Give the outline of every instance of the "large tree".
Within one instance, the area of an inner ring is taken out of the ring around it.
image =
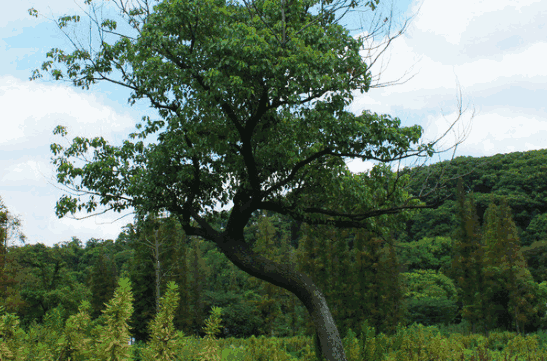
[[[360,55],[372,37],[352,37],[339,20],[353,8],[375,8],[379,1],[333,0],[246,0],[242,2],[219,0],[165,0],[152,7],[153,0],[112,1],[133,30],[124,34],[113,19],[97,19],[93,1],[85,0],[92,10],[88,13],[100,34],[98,49],[80,47],[75,40],[76,50],[70,53],[54,48],[41,68],[57,79],[69,78],[76,86],[87,87],[102,79],[132,90],[130,102],[147,98],[160,115],[159,121],[144,117],[138,132],[120,146],[108,144],[103,138],[74,138],[70,146],[52,145],[58,181],[77,194],[65,195],[57,202],[56,211],[60,217],[83,210],[93,212],[102,205],[106,210],[121,211],[132,207],[140,212],[167,211],[178,218],[185,233],[215,243],[231,262],[249,274],[290,291],[306,306],[314,324],[326,360],[346,360],[339,334],[323,294],[308,275],[298,271],[290,262],[275,262],[254,251],[244,235],[244,228],[256,210],[268,210],[308,224],[325,224],[345,228],[375,228],[377,224],[391,225],[392,218],[405,219],[409,210],[437,206],[441,198],[431,205],[419,201],[426,193],[413,197],[404,188],[412,178],[393,173],[387,163],[415,156],[432,157],[436,142],[418,145],[423,130],[420,126],[402,127],[400,119],[365,111],[357,116],[347,109],[356,91],[365,92],[375,85],[370,66],[376,59]],[[381,161],[370,173],[353,174],[346,168],[345,159],[355,159]],[[61,30],[79,16],[64,16],[57,21]],[[66,129],[58,126],[55,133],[67,136]],[[221,226],[215,226],[215,217],[225,219]],[[88,162],[80,163],[92,151]],[[39,69],[32,78],[41,76]]]

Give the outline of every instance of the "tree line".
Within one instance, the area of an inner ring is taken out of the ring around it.
[[[446,232],[432,236],[443,225],[437,224],[432,230],[426,222],[422,231],[416,226],[423,216],[417,212],[409,222],[392,223],[387,229],[379,226],[377,233],[361,229],[338,229],[324,225],[311,225],[267,212],[256,212],[245,230],[254,250],[273,260],[292,262],[322,288],[337,325],[343,336],[351,329],[359,334],[361,324],[366,320],[380,332],[391,334],[398,323],[449,324],[466,320],[475,332],[488,332],[495,329],[532,332],[545,327],[547,284],[544,259],[547,240],[535,234],[540,227],[532,221],[520,232],[508,200],[516,198],[512,192],[496,201],[494,191],[489,195],[491,200],[480,221],[476,204],[489,194],[470,192],[464,177],[454,189],[457,196]],[[147,340],[148,324],[158,312],[158,302],[171,280],[179,285],[180,298],[174,319],[175,326],[187,334],[200,335],[203,322],[213,306],[225,309],[222,337],[278,336],[313,335],[313,326],[308,314],[292,293],[248,275],[235,267],[215,246],[185,234],[177,220],[167,215],[148,215],[125,227],[116,240],[89,239],[85,244],[76,238],[47,247],[41,244],[9,246],[7,234],[18,224],[2,205],[2,306],[19,316],[23,326],[42,322],[49,313],[61,310],[66,319],[77,311],[81,300],[89,300],[92,318],[97,318],[111,298],[120,277],[128,277],[133,284],[134,312],[131,320],[132,334],[137,340]],[[518,159],[506,167],[522,167],[523,156],[511,154],[503,159]],[[409,241],[405,230],[410,228],[414,233],[428,236]],[[489,179],[489,173],[502,170],[483,168],[479,179]],[[527,246],[520,238],[519,233],[536,240]],[[524,187],[535,187],[534,175],[521,175],[532,183]],[[531,151],[529,159],[545,155],[545,151]],[[431,217],[446,217],[443,204],[438,214],[431,213]]]

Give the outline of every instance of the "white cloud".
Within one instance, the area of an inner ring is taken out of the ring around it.
[[[9,119],[0,135],[0,141],[4,146],[33,147],[50,144],[53,138],[52,131],[56,125],[64,125],[68,127],[69,136],[104,136],[111,139],[113,132],[121,132],[133,128],[135,121],[127,114],[120,114],[111,107],[104,104],[94,95],[89,93],[81,93],[72,88],[35,82],[23,82],[11,76],[0,77],[0,107],[3,111],[3,119]]]
[[[0,134],[0,195],[11,212],[19,214],[24,222],[23,230],[31,243],[42,242],[49,244],[67,240],[67,233],[81,237],[87,236],[84,241],[91,237],[101,238],[116,238],[124,221],[111,224],[120,214],[108,214],[81,221],[70,219],[57,219],[54,212],[55,203],[64,192],[55,188],[54,167],[50,162],[51,153],[49,147],[52,142],[64,142],[59,137],[52,134],[53,129],[57,124],[66,125],[69,131],[68,138],[76,136],[104,136],[109,142],[125,135],[134,129],[135,120],[127,113],[123,114],[105,103],[104,99],[89,93],[80,92],[72,88],[36,82],[22,81],[10,76],[0,77],[0,106],[2,110],[3,128]]]
[[[423,32],[432,33],[442,37],[451,44],[456,45],[473,41],[485,41],[495,33],[500,34],[506,29],[515,26],[520,27],[537,21],[537,8],[545,10],[540,0],[524,0],[520,1],[504,0],[485,0],[481,1],[471,0],[452,1],[448,0],[437,0],[433,1],[424,1],[414,25],[415,29]],[[418,10],[416,5],[414,11]]]

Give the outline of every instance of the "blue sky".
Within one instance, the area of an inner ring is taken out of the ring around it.
[[[351,109],[359,113],[364,109],[400,117],[403,127],[418,124],[425,128],[423,142],[438,138],[457,117],[458,93],[461,88],[463,104],[467,109],[454,129],[440,144],[440,149],[447,149],[464,136],[465,140],[457,149],[456,156],[485,156],[547,148],[547,68],[544,64],[547,53],[547,1],[469,0],[427,0],[418,2],[406,0],[383,3],[380,10],[388,14],[392,5],[395,31],[405,18],[416,15],[405,35],[394,42],[372,70],[376,74],[381,73],[381,82],[397,80],[406,73],[407,83],[373,90],[363,95],[357,94]],[[17,0],[4,4],[0,17],[0,102],[2,131],[0,135],[0,195],[9,210],[21,218],[28,243],[40,242],[49,245],[70,240],[73,235],[84,242],[91,238],[115,239],[124,225],[131,221],[131,216],[115,222],[120,214],[111,214],[79,220],[69,218],[57,219],[54,209],[56,200],[64,193],[55,187],[49,144],[61,141],[51,133],[57,124],[68,126],[69,135],[102,136],[115,143],[125,139],[143,115],[154,115],[145,101],[132,107],[127,102],[129,91],[102,83],[88,91],[75,88],[69,84],[46,79],[29,82],[32,70],[40,67],[47,51],[54,47],[70,49],[70,43],[50,20],[30,17],[27,11],[31,6],[50,17],[79,13],[84,0]],[[351,162],[349,168],[356,172],[370,169],[371,163]],[[363,18],[353,17],[348,27],[356,29]],[[83,41],[86,35],[85,27],[75,34]],[[449,158],[453,152],[446,152],[440,159]]]

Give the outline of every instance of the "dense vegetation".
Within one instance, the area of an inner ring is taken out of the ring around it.
[[[380,332],[392,335],[398,324],[421,323],[425,325],[468,323],[480,333],[498,329],[522,332],[533,332],[547,327],[547,276],[545,268],[547,253],[546,150],[539,150],[480,158],[458,157],[444,170],[449,174],[460,174],[475,170],[462,178],[463,192],[458,196],[458,183],[447,185],[454,196],[437,209],[419,211],[407,222],[388,234],[371,234],[359,229],[337,230],[322,226],[310,226],[267,213],[256,213],[246,231],[255,249],[275,260],[287,258],[312,277],[325,293],[334,317],[343,337],[351,329],[357,332],[365,319]],[[43,323],[54,314],[60,314],[63,320],[77,313],[82,301],[89,301],[92,320],[98,318],[113,295],[120,278],[131,279],[134,311],[130,323],[132,336],[143,341],[149,337],[149,323],[159,310],[159,297],[163,296],[171,280],[179,286],[180,300],[174,316],[175,327],[186,334],[203,336],[203,325],[214,306],[223,309],[221,337],[279,336],[313,335],[313,326],[305,309],[292,294],[248,275],[235,267],[213,244],[185,235],[177,221],[168,217],[149,217],[127,225],[116,240],[89,239],[85,244],[76,238],[48,247],[41,244],[8,244],[8,232],[14,225],[6,207],[2,206],[2,244],[1,305],[5,311],[15,313],[24,328]],[[417,171],[414,176],[421,179],[440,170],[445,163],[438,163]],[[410,189],[410,194],[417,194],[420,189]]]

